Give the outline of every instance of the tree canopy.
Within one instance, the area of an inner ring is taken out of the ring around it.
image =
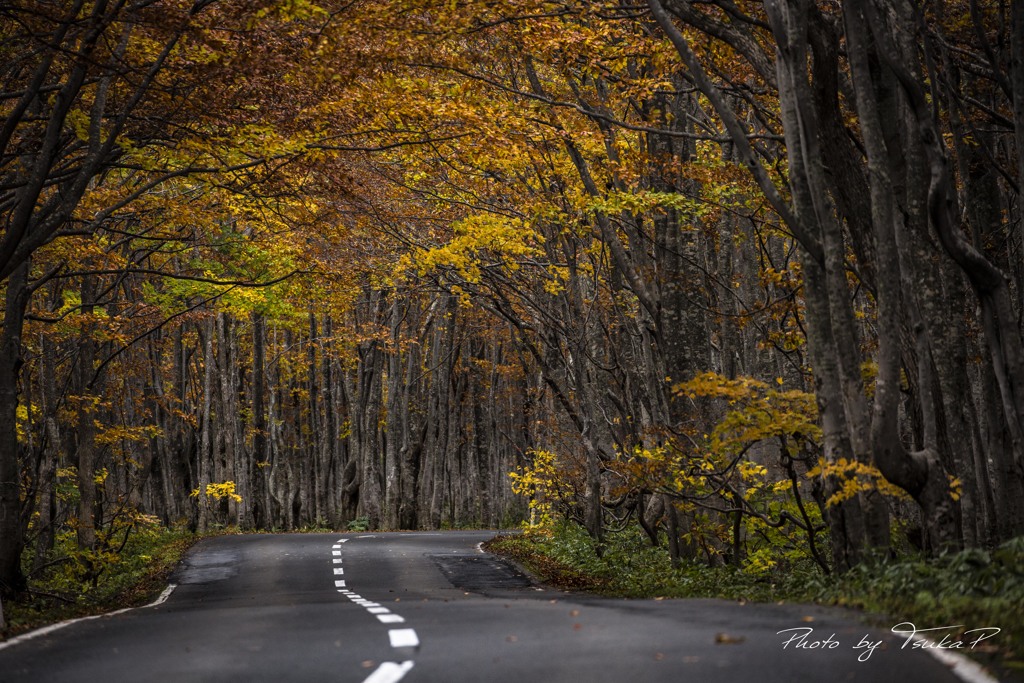
[[[96,578],[134,528],[155,524],[272,529],[355,525],[392,529],[577,521],[599,542],[606,530],[635,524],[678,560],[730,563],[756,573],[802,561],[840,572],[877,553],[992,546],[1024,533],[1024,281],[1020,200],[1024,171],[1024,4],[858,0],[841,3],[654,0],[619,3],[561,1],[95,0],[58,3],[0,2],[0,291],[5,299],[0,356],[0,589],[11,595],[63,556],[81,576]]]

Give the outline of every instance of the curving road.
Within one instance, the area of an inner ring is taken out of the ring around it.
[[[779,682],[952,683],[962,680],[931,655],[906,643],[905,637],[869,628],[835,610],[795,605],[757,605],[711,600],[616,600],[567,594],[535,587],[515,569],[476,548],[494,532],[245,535],[210,538],[195,546],[174,578],[176,589],[159,605],[80,622],[19,642],[0,645],[0,682],[48,682],[187,681],[309,681],[369,683],[542,682]],[[882,643],[873,649],[854,647],[860,642]]]

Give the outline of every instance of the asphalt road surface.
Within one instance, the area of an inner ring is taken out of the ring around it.
[[[195,547],[173,579],[177,586],[162,604],[77,623],[0,649],[0,681],[7,683],[154,681],[259,681],[409,683],[659,682],[784,683],[848,681],[910,683],[960,682],[943,663],[884,628],[875,630],[830,609],[795,605],[760,605],[711,600],[619,600],[567,594],[532,585],[523,574],[477,547],[494,532],[419,532],[224,536],[205,540]]]

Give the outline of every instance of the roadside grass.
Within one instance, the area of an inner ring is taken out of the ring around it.
[[[104,613],[122,608],[140,606],[152,601],[166,586],[171,574],[187,550],[202,537],[182,527],[170,528],[154,524],[142,526],[131,533],[118,553],[106,553],[90,558],[93,566],[102,568],[94,578],[89,576],[82,558],[76,551],[73,533],[59,538],[48,555],[46,568],[29,579],[29,589],[16,600],[5,600],[3,605],[6,627],[0,634],[0,640],[5,640],[36,628],[68,619]]]
[[[1002,632],[971,650],[959,650],[1019,681],[1024,673],[1024,536],[990,551],[974,549],[932,558],[911,557],[870,561],[838,576],[826,576],[811,563],[793,563],[756,573],[728,566],[711,567],[699,562],[687,562],[673,569],[666,549],[653,547],[638,529],[607,534],[601,554],[585,531],[576,524],[559,524],[550,535],[530,534],[498,537],[484,545],[489,551],[513,559],[544,582],[565,590],[581,590],[611,597],[652,598],[712,598],[756,602],[809,602],[857,609],[880,628],[888,629],[902,622],[912,622],[919,629],[959,625],[961,632],[974,628],[999,627]],[[938,632],[937,641],[945,634],[957,636],[956,630]]]

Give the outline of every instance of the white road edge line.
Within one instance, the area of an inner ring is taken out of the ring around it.
[[[391,646],[395,648],[406,647],[418,647],[419,640],[414,629],[408,628],[406,629],[392,629],[388,631]]]
[[[395,683],[403,678],[406,673],[413,668],[414,662],[410,661],[405,661],[400,664],[395,662],[384,662],[368,677],[364,681],[364,683]]]
[[[335,584],[337,588],[346,588],[346,584],[345,580],[337,580],[336,579]]]
[[[915,643],[919,642],[926,645],[925,649],[940,662],[948,667],[954,675],[967,683],[1000,683],[997,679],[991,676],[984,667],[964,655],[937,647],[935,642],[928,638],[922,636],[918,636],[913,639]]]
[[[151,603],[138,607],[119,609],[111,612],[72,619],[45,626],[0,643],[0,650],[56,631],[76,623],[120,614],[138,609],[143,609],[158,606],[166,601],[177,586],[177,584],[169,584],[159,596]]]
[[[395,614],[380,614],[376,616],[381,623],[404,623],[404,618],[399,615]]]

